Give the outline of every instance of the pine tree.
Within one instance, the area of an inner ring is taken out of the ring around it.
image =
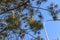
[[[40,7],[42,5],[42,3],[46,3],[47,2],[47,0],[0,0],[0,29],[1,31],[0,31],[0,35],[3,36],[4,38],[9,37],[10,34],[9,33],[12,31],[14,34],[18,34],[20,38],[24,40],[25,35],[26,36],[27,33],[28,35],[32,36],[32,40],[43,40],[44,38],[41,37],[41,36],[40,37],[34,37],[33,35],[29,34],[30,31],[34,33],[36,33],[34,34],[35,35],[35,34],[40,34],[40,31],[39,30],[44,29],[43,27],[45,26],[43,26],[43,22],[42,21],[44,19],[44,17],[41,11],[40,11],[40,9],[50,12],[50,14],[51,15],[54,22],[55,20],[58,20],[57,14],[60,12],[59,9],[58,10],[54,10],[58,8],[58,5],[55,5],[55,4],[50,4],[50,6],[47,7],[47,8],[42,8]],[[36,4],[36,6],[32,6],[33,2],[35,1]],[[39,17],[39,20],[35,19],[35,16]],[[22,28],[22,25],[24,26],[24,28]],[[24,23],[27,25],[24,25]],[[30,31],[28,31],[29,29]],[[27,12],[27,11],[29,11]],[[37,15],[37,14],[39,14]],[[5,22],[3,23],[3,22]],[[28,27],[28,26],[30,26]],[[1,17],[2,16],[2,17]],[[28,31],[28,32],[27,31]],[[39,36],[39,35],[38,35]],[[4,40],[5,40],[5,39]],[[28,40],[29,40],[29,39]]]

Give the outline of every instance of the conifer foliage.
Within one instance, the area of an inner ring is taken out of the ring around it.
[[[58,16],[57,15],[60,12],[60,9],[57,9],[58,8],[58,5],[55,4],[53,4],[54,3],[50,4],[50,6],[48,6],[47,8],[40,8],[40,6],[42,5],[42,3],[46,3],[47,2],[47,0],[0,0],[0,39],[2,39],[5,40],[7,38],[7,40],[10,40],[8,38],[9,37],[11,32],[15,34],[18,34],[21,39],[21,40],[24,40],[26,36],[26,34],[30,35],[31,36],[33,37],[30,40],[43,40],[44,38],[42,38],[41,36],[39,36],[40,32],[41,29],[43,29],[43,22],[42,21],[44,19],[44,16],[42,15],[42,12],[39,9],[42,9],[42,10],[48,11],[50,13],[50,16],[52,16],[52,19],[55,21],[56,20],[58,19]],[[34,35],[36,34],[38,34],[38,37],[35,37],[28,32],[32,32],[35,33]],[[37,16],[39,20],[35,19],[35,16]],[[17,35],[15,35],[16,36],[16,40],[20,40],[18,39]],[[33,1],[36,5],[33,6]],[[26,25],[24,25],[25,23]],[[29,30],[31,30],[29,31]],[[57,9],[57,10],[56,9]],[[28,40],[29,40],[29,39]]]

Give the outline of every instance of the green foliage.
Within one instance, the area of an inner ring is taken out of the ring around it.
[[[44,40],[40,37],[38,37],[38,40]]]
[[[4,34],[4,37],[7,37],[8,35],[8,33],[6,31]]]
[[[34,21],[34,23],[29,23],[31,28],[31,29],[38,30],[39,30],[43,28],[43,24],[42,23],[38,21]]]
[[[8,29],[11,28],[9,29],[14,28],[15,28],[15,29],[19,27],[20,25],[20,17],[19,16],[15,14],[14,16],[12,15],[11,15],[7,18],[5,18],[5,19],[8,24],[7,25]]]

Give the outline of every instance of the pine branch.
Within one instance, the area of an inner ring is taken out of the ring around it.
[[[27,4],[28,2],[28,1],[20,5],[18,5],[18,6],[11,9],[8,9],[5,11],[0,12],[0,15],[12,10],[20,8],[22,6]]]

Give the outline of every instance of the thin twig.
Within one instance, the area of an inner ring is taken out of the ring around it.
[[[28,33],[25,34],[27,34],[33,37],[33,38],[38,39],[32,35]]]
[[[52,11],[50,10],[39,7],[41,8],[38,7],[34,7],[29,5],[26,6],[30,7],[40,9],[48,11]]]

